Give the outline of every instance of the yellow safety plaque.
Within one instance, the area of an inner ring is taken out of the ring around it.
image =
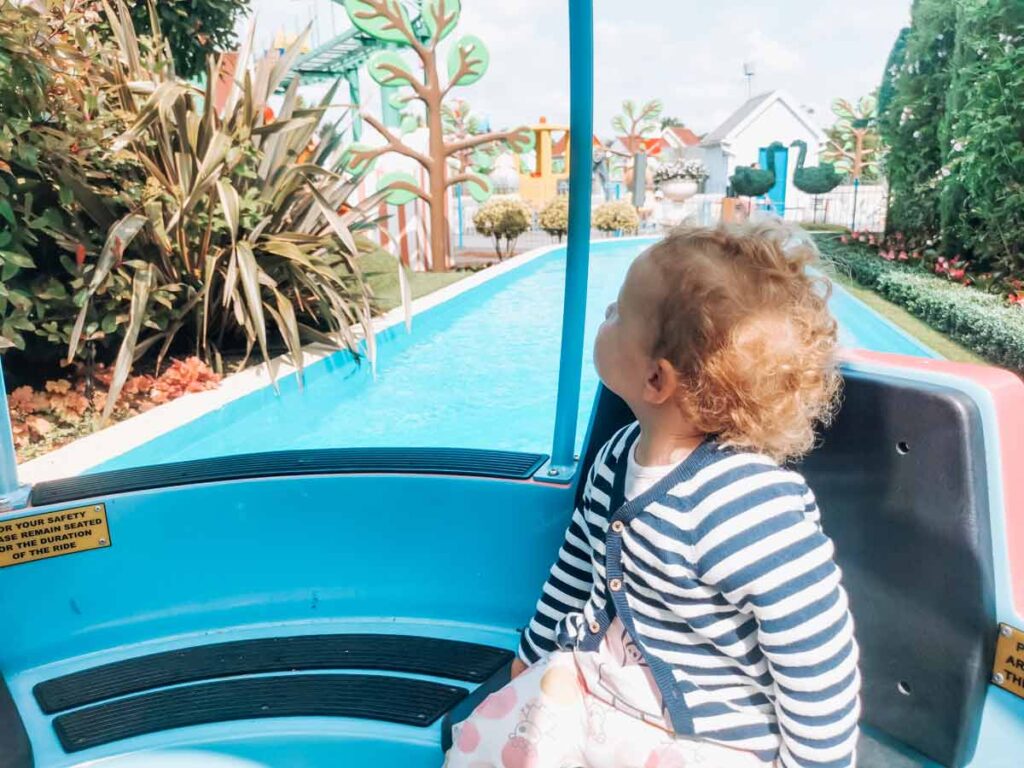
[[[96,549],[110,547],[110,541],[105,504],[84,506],[60,511],[0,521],[0,568]]]
[[[992,682],[1002,688],[1024,698],[1024,632],[1002,623],[999,628]]]

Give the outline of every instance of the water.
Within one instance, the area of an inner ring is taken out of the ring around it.
[[[401,328],[380,343],[377,378],[342,354],[309,369],[302,391],[291,381],[282,383],[280,397],[266,389],[243,398],[96,468],[111,469],[261,451],[328,447],[423,446],[463,447],[548,452],[554,423],[565,260],[561,249],[479,287],[415,318],[411,337]],[[582,385],[577,443],[581,442],[598,382],[591,360],[593,342],[607,304],[614,299],[631,260],[645,247],[645,243],[608,241],[595,245],[591,255]],[[838,290],[831,306],[840,324],[843,345],[920,356],[934,355],[846,293]]]

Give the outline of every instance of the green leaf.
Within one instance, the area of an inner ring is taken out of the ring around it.
[[[449,35],[457,26],[461,11],[461,0],[421,0],[421,15],[428,31],[432,38],[443,39]],[[438,26],[444,24],[441,34],[437,35]]]
[[[9,263],[21,268],[34,269],[36,265],[30,256],[11,251],[0,251],[0,256],[5,264]]]
[[[487,47],[480,38],[472,35],[461,37],[448,54],[448,73],[450,85],[457,86],[469,86],[482,78],[488,69],[490,57]]]
[[[111,227],[90,281],[90,290],[94,290],[102,283],[118,260],[122,258],[129,245],[142,228],[148,221],[147,217],[139,214],[128,214],[120,219]]]
[[[466,188],[470,195],[476,202],[481,203],[485,202],[493,193],[493,187],[489,178],[482,176],[473,176],[465,184]]]
[[[520,126],[509,133],[505,140],[506,143],[513,152],[517,154],[522,154],[533,150],[536,145],[536,136],[535,132],[526,126]]]
[[[9,262],[5,262],[0,270],[0,280],[6,281],[12,279],[21,270],[16,264]]]
[[[117,317],[116,313],[107,313],[102,319],[100,325],[101,330],[108,334],[112,333],[117,329],[118,325]]]
[[[419,123],[416,117],[412,115],[405,115],[400,122],[400,131],[404,134],[411,133],[419,128]]]
[[[495,159],[493,155],[481,149],[477,149],[472,154],[470,162],[475,170],[481,173],[489,173],[494,167]]]
[[[267,342],[266,323],[264,314],[260,288],[262,272],[255,258],[251,244],[247,241],[240,241],[235,248],[235,256],[238,266],[238,272],[254,332],[257,338],[264,360],[269,363],[270,359]]]
[[[75,356],[87,316],[89,305],[88,299],[95,293],[130,243],[149,219],[139,214],[128,214],[114,224],[109,233],[87,289],[86,298],[82,306],[71,333],[67,360],[70,364]]]
[[[376,163],[377,157],[368,161],[356,162],[353,153],[356,152],[366,152],[371,151],[375,148],[369,145],[360,143],[352,143],[342,156],[341,161],[341,166],[353,174],[360,175],[367,173]]]
[[[9,201],[7,200],[0,200],[0,215],[9,222],[12,226],[16,226],[17,222],[13,210]]]
[[[367,66],[367,70],[372,79],[380,85],[387,87],[399,87],[411,84],[415,77],[403,56],[393,51],[384,50],[376,53],[370,57]]]
[[[132,366],[138,335],[146,319],[146,313],[153,276],[150,267],[136,273],[133,280],[131,301],[128,326],[114,365],[111,381],[101,421],[106,422],[112,412]]]
[[[412,27],[407,13],[399,0],[344,0],[344,6],[354,26],[379,40],[408,45],[413,35]],[[376,8],[384,12],[380,14]]]
[[[232,243],[236,241],[239,226],[240,204],[238,192],[226,178],[217,179],[216,185],[222,208],[228,227]]]
[[[336,213],[317,188],[311,182],[307,182],[317,203],[332,229],[344,245],[348,250],[350,254],[355,255],[359,252],[353,237],[349,229],[344,223],[340,215]]]
[[[404,187],[398,188],[391,188],[397,184],[407,185],[419,189],[419,183],[412,175],[406,172],[394,172],[381,177],[378,184],[378,192],[385,193],[385,200],[392,205],[404,205],[418,198],[418,194],[412,190]]]

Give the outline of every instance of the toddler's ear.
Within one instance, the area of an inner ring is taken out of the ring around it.
[[[679,381],[679,376],[673,365],[667,359],[661,358],[651,362],[644,390],[644,397],[646,401],[654,405],[660,405],[672,398],[678,389]]]

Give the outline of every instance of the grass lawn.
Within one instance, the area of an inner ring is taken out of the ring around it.
[[[851,278],[831,270],[826,270],[830,278],[872,309],[946,358],[950,361],[989,365],[984,359],[926,324],[902,308],[882,298],[872,291],[862,286]]]
[[[378,308],[383,312],[400,306],[401,302],[397,270],[397,263],[394,256],[382,249],[361,258],[360,263],[368,283],[375,297]],[[410,272],[409,277],[413,300],[456,282],[473,273],[463,270],[453,270],[445,273],[427,272]]]

